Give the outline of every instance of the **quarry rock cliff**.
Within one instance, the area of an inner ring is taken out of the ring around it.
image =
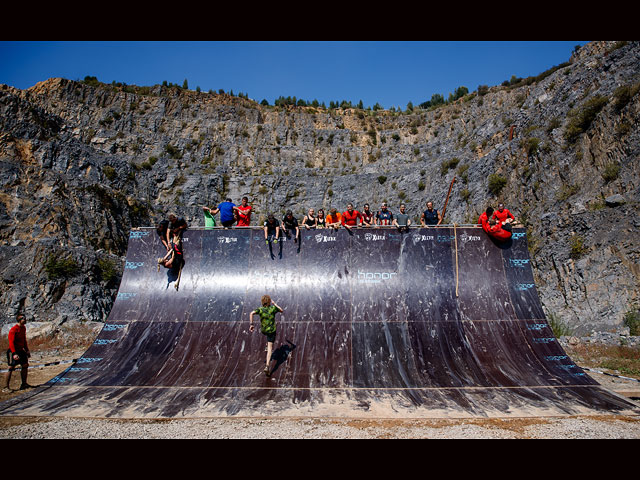
[[[151,226],[172,212],[194,225],[204,225],[202,205],[214,206],[228,197],[237,203],[246,195],[254,208],[252,224],[259,225],[269,212],[280,216],[290,208],[300,221],[308,208],[345,209],[348,202],[359,208],[366,202],[375,210],[385,200],[393,212],[404,202],[415,224],[429,199],[441,211],[452,184],[444,224],[474,224],[485,207],[502,202],[527,229],[530,253],[538,291],[547,315],[579,332],[620,330],[624,315],[640,304],[640,42],[595,41],[578,48],[566,61],[530,78],[508,80],[497,86],[469,86],[465,96],[437,105],[420,104],[407,109],[335,108],[295,104],[273,106],[229,93],[196,91],[171,85],[138,86],[52,77],[24,90],[0,84],[0,302],[4,323],[12,322],[19,310],[37,321],[106,320],[118,289],[131,228]]]

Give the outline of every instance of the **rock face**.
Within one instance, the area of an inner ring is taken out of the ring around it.
[[[618,329],[626,312],[640,303],[640,250],[639,233],[640,163],[640,42],[593,42],[580,48],[567,62],[532,78],[477,90],[449,104],[406,112],[263,106],[245,98],[163,86],[141,87],[50,79],[25,90],[0,85],[0,280],[0,303],[8,323],[20,309],[40,321],[63,322],[66,318],[105,321],[114,299],[124,263],[129,230],[133,227],[149,226],[172,211],[195,225],[204,225],[201,205],[215,205],[228,196],[238,203],[246,194],[254,208],[254,226],[270,212],[280,215],[290,208],[301,220],[308,207],[345,210],[347,203],[370,204],[375,211],[385,199],[393,212],[404,202],[416,222],[428,199],[442,210],[452,179],[456,178],[446,211],[446,223],[474,223],[486,206],[502,201],[527,227],[538,288],[547,314],[565,322],[577,332]]]

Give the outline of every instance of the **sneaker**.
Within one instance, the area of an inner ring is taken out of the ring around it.
[[[269,376],[270,378],[270,371],[268,365],[267,367],[265,367],[264,372],[268,378]]]
[[[2,393],[10,393],[14,391],[8,387],[5,387],[2,389]]]

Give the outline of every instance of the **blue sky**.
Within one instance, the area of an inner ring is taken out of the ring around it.
[[[437,93],[446,97],[461,85],[473,92],[480,85],[496,86],[513,76],[524,77],[536,75],[556,65],[568,61],[576,45],[585,45],[586,41],[266,41],[217,41],[213,42],[161,41],[1,41],[0,46],[0,83],[23,89],[54,76],[80,81],[89,74],[106,83],[117,82],[141,86],[151,86],[165,81],[181,85],[187,78],[189,89],[242,92],[259,102],[265,99],[271,104],[280,96],[323,102],[347,100],[357,104],[361,99],[366,107],[379,103],[385,108],[396,107],[405,108],[408,102],[418,105]]]

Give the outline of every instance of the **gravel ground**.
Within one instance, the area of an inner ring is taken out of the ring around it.
[[[383,420],[308,418],[226,418],[158,420],[133,420],[53,417],[0,417],[0,439],[147,439],[287,439],[640,439],[640,417],[612,416],[574,417],[446,420],[442,419],[402,420]],[[608,389],[631,396],[639,404],[640,382],[589,372],[590,376]],[[29,369],[29,383],[36,385],[44,383],[68,367],[69,364]],[[66,355],[51,357],[37,355],[31,359],[33,365],[50,361],[77,358],[79,352],[71,352]],[[19,391],[0,393],[0,401],[19,395]],[[13,375],[12,388],[19,386],[19,375]]]
[[[27,418],[0,418],[0,438],[45,439],[636,439],[640,438],[640,417],[575,417],[559,418],[468,420],[422,420],[288,419],[244,419],[240,418],[171,420],[117,420],[62,418],[31,419]]]

